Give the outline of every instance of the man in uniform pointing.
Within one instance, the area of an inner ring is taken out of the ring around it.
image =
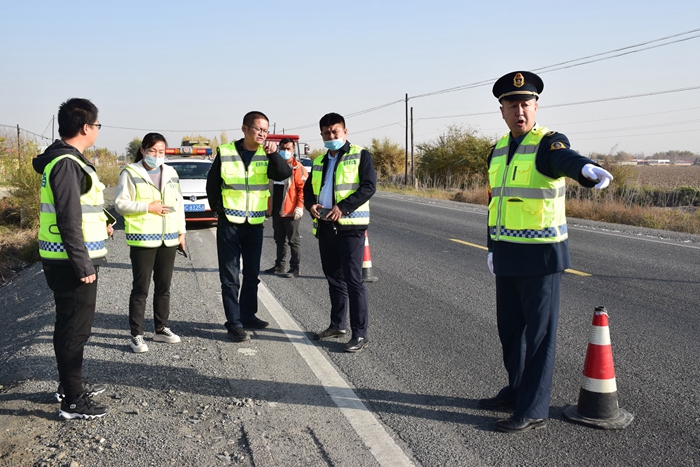
[[[513,416],[496,422],[496,429],[503,432],[519,432],[545,427],[550,402],[560,296],[560,287],[563,271],[571,266],[565,212],[565,177],[572,178],[585,187],[606,188],[612,180],[612,175],[594,162],[572,150],[566,136],[538,125],[535,120],[539,97],[544,87],[541,78],[532,72],[520,71],[506,74],[494,83],[493,93],[500,103],[502,116],[510,131],[498,141],[488,158],[490,198],[488,220],[488,267],[495,276],[497,300],[497,326],[503,352],[503,361],[508,374],[508,384],[494,397],[478,400],[481,407],[494,410],[514,409]]]

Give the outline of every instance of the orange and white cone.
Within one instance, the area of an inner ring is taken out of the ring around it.
[[[634,415],[619,407],[612,352],[608,323],[608,313],[605,307],[596,307],[583,370],[578,405],[565,407],[563,414],[571,421],[593,427],[604,429],[622,429],[626,427],[632,422]]]
[[[378,280],[378,278],[372,274],[372,263],[367,230],[365,230],[365,240],[363,258],[363,278],[365,282],[373,282]]]

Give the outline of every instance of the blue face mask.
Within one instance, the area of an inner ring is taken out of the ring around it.
[[[282,159],[288,160],[292,157],[292,153],[290,151],[282,150],[278,153],[284,158]]]
[[[164,163],[165,159],[166,158],[161,158],[149,155],[144,155],[144,159],[147,165],[153,169],[160,167]]]
[[[345,142],[341,139],[336,139],[334,140],[324,141],[324,146],[328,149],[332,151],[336,151],[343,147],[344,143]]]

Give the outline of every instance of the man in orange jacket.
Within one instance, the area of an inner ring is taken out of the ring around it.
[[[283,138],[279,145],[279,153],[290,165],[292,169],[292,176],[281,182],[273,181],[270,191],[271,195],[268,205],[268,214],[271,214],[273,221],[273,236],[277,246],[277,256],[274,266],[263,272],[267,274],[279,274],[288,278],[299,277],[300,273],[299,267],[300,259],[300,243],[299,228],[300,220],[303,215],[304,197],[303,188],[308,175],[306,169],[294,156],[294,142],[288,138]],[[285,273],[285,262],[287,251],[287,243],[291,249],[290,267]]]

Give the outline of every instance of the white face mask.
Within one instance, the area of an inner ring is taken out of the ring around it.
[[[154,156],[149,155],[145,154],[144,159],[147,165],[152,168],[157,168],[164,164],[165,158],[161,158]]]

